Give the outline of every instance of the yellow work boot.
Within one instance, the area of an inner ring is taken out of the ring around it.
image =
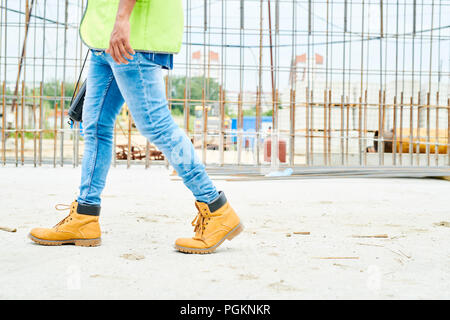
[[[192,238],[180,238],[176,240],[175,247],[180,252],[201,254],[210,253],[216,250],[218,246],[222,244],[226,239],[231,240],[242,232],[244,228],[239,218],[227,201],[223,192],[220,192],[219,198],[209,205],[198,201],[195,203],[198,210],[198,214],[192,223],[195,227],[194,231],[196,235]]]
[[[29,238],[33,241],[39,244],[44,245],[54,246],[66,244],[73,244],[79,246],[99,246],[101,243],[101,232],[99,222],[98,223],[100,207],[95,207],[79,205],[77,201],[75,201],[70,205],[65,205],[66,209],[70,209],[69,215],[52,228],[48,229],[44,228],[33,228],[29,234]],[[56,210],[65,210],[59,208],[57,205]]]

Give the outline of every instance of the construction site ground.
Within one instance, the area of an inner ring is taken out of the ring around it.
[[[225,181],[223,177],[213,178],[218,188],[224,191],[246,226],[245,231],[232,241],[226,241],[215,253],[208,255],[192,255],[179,253],[172,248],[176,237],[193,235],[191,222],[196,213],[193,197],[180,180],[170,176],[171,171],[159,165],[146,170],[141,166],[128,169],[121,167],[111,169],[103,198],[101,219],[103,245],[92,248],[70,246],[46,247],[34,244],[26,237],[31,228],[39,226],[51,227],[66,215],[56,210],[54,204],[70,203],[77,195],[81,169],[67,166],[62,168],[43,167],[38,169],[28,166],[18,168],[9,165],[0,169],[0,227],[17,229],[16,233],[0,230],[0,299],[26,298],[31,299],[54,298],[68,299],[125,298],[150,299],[262,299],[349,298],[353,299],[450,298],[450,220],[448,200],[450,192],[450,182],[436,179],[347,179],[337,178],[258,181]]]

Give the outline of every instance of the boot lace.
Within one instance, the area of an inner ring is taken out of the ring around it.
[[[217,214],[214,214],[209,211],[207,207],[202,208],[200,207],[196,204],[197,210],[198,208],[198,213],[196,217],[194,219],[191,224],[195,227],[194,229],[195,235],[193,238],[197,240],[204,240],[203,236],[205,232],[207,226],[212,217],[217,216]]]
[[[57,224],[53,227],[56,228],[66,223],[72,219],[71,215],[72,211],[74,208],[72,205],[68,204],[57,204],[56,203],[55,208],[57,211],[63,211],[70,210],[70,212],[68,216],[67,216]]]

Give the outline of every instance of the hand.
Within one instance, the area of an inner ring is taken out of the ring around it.
[[[106,51],[106,53],[110,54],[114,61],[118,64],[129,64],[125,57],[132,61],[133,59],[132,55],[136,53],[132,48],[129,41],[130,35],[130,24],[128,20],[116,20],[113,31],[112,31],[110,40],[109,47]]]

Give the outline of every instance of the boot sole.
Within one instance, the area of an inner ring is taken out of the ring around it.
[[[68,244],[72,244],[76,246],[91,247],[100,246],[101,244],[101,238],[89,239],[79,239],[57,240],[46,240],[35,237],[33,235],[29,234],[28,236],[32,241],[41,245],[52,246],[58,246]]]
[[[213,246],[208,248],[200,249],[191,248],[175,245],[175,248],[179,251],[186,253],[197,254],[206,254],[214,252],[227,238],[230,241],[240,234],[244,229],[244,227],[242,223],[240,223],[228,233],[217,243]]]

